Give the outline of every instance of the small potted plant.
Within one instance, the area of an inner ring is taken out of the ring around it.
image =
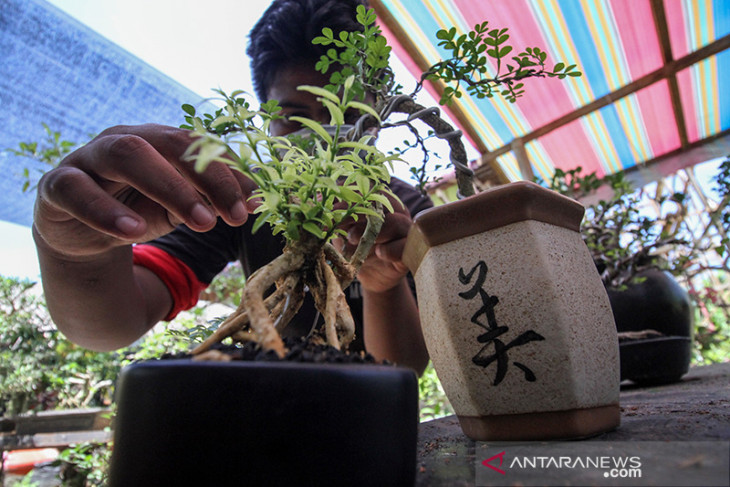
[[[461,134],[441,118],[438,109],[420,106],[411,95],[401,94],[387,62],[390,50],[375,23],[375,13],[358,5],[357,16],[363,31],[336,33],[327,28],[313,42],[331,47],[316,66],[323,73],[331,72],[330,85],[299,87],[319,97],[332,118],[329,126],[301,117],[291,117],[309,130],[289,137],[271,137],[267,128],[281,109],[273,99],[254,111],[241,92],[221,93],[224,106],[214,114],[199,115],[193,106],[184,106],[186,125],[196,137],[187,154],[202,172],[213,160],[230,164],[258,184],[255,196],[260,199],[255,226],[268,225],[287,239],[283,254],[247,278],[239,308],[221,323],[216,332],[193,351],[195,362],[142,364],[129,368],[121,377],[111,478],[119,486],[152,479],[189,481],[199,462],[213,468],[218,479],[233,479],[244,468],[249,479],[270,483],[325,484],[374,482],[373,475],[384,485],[413,483],[415,455],[417,390],[413,371],[381,366],[324,367],[275,361],[291,357],[294,346],[283,341],[279,333],[294,317],[305,292],[310,292],[325,319],[323,328],[312,334],[330,350],[346,350],[353,337],[352,320],[341,291],[351,282],[372,247],[386,211],[392,211],[387,185],[388,166],[399,154],[384,154],[373,145],[371,130],[402,124],[414,129],[418,119],[449,144],[452,162],[457,167],[462,195],[474,195]],[[508,73],[487,79],[486,56],[503,60],[511,51],[505,29],[488,29],[486,21],[469,34],[457,37],[455,28],[437,33],[454,57],[434,66],[423,77],[457,83],[446,91],[445,100],[462,95],[457,84],[469,80],[468,91],[482,98],[499,93],[513,101],[521,95],[523,78],[553,76],[563,78],[581,74],[561,63],[552,70],[545,69],[546,53],[535,47],[513,57],[516,66],[508,65]],[[352,255],[344,254],[332,243],[342,233],[338,226],[348,218],[366,218],[368,227]],[[230,361],[232,356],[246,354],[246,350],[270,361],[264,364]],[[344,112],[356,108],[362,115],[353,127],[346,126]],[[192,447],[205,456],[198,462],[187,453]],[[160,465],[160,458],[176,459],[171,468]],[[574,203],[564,199],[573,218],[578,210]],[[176,397],[173,408],[159,408],[170,397]],[[397,122],[388,121],[395,112],[406,116]],[[231,340],[233,352],[218,345]],[[442,345],[431,343],[431,353]]]
[[[642,384],[660,384],[678,381],[688,370],[692,351],[693,317],[692,302],[689,294],[673,276],[682,275],[694,259],[690,243],[677,236],[679,226],[666,219],[657,219],[642,213],[640,197],[622,172],[600,178],[593,174],[584,175],[581,166],[569,171],[557,170],[549,184],[551,189],[578,199],[592,198],[597,201],[587,207],[586,217],[581,224],[582,235],[608,293],[620,340],[621,377]],[[678,214],[682,213],[685,196],[681,192],[658,198],[657,205],[673,204],[679,209]],[[600,198],[595,195],[599,189],[608,192],[608,197]]]

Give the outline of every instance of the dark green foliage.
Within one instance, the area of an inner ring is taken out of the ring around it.
[[[57,166],[60,161],[67,155],[80,145],[75,142],[62,140],[60,132],[54,131],[49,128],[47,124],[42,123],[46,133],[46,137],[43,141],[25,142],[20,142],[17,149],[8,148],[6,151],[14,155],[31,159],[41,162],[44,166],[35,168],[31,171],[30,167],[24,167],[22,171],[22,176],[24,180],[22,188],[23,192],[35,189],[36,185],[36,179],[45,172]]]
[[[355,82],[351,90],[352,99],[364,99],[366,93],[373,93],[385,95],[393,89],[399,89],[393,86],[394,77],[389,65],[389,57],[392,49],[381,34],[380,29],[376,24],[376,16],[374,11],[359,4],[357,8],[357,20],[364,28],[362,32],[341,32],[336,35],[330,28],[323,29],[322,35],[313,39],[313,44],[320,44],[324,46],[333,46],[316,64],[315,69],[324,74],[335,68],[330,75],[330,84],[326,88],[335,94],[350,76],[355,75]]]
[[[464,84],[469,95],[479,99],[491,98],[497,93],[513,104],[524,92],[524,84],[521,80],[531,77],[554,77],[561,79],[568,77],[580,77],[582,73],[576,70],[576,65],[567,65],[562,62],[556,63],[552,70],[546,69],[547,53],[538,47],[529,47],[517,54],[509,57],[515,48],[507,43],[510,37],[507,28],[489,29],[486,21],[476,25],[471,32],[456,37],[457,31],[455,27],[439,30],[436,35],[440,41],[438,45],[450,52],[450,57],[434,65],[424,74],[423,79],[444,81],[447,85],[441,99],[440,104],[450,104],[454,98],[460,98],[464,95],[460,87]],[[495,73],[490,73],[488,58],[494,59]]]

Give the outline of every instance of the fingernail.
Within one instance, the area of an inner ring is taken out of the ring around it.
[[[208,208],[198,202],[193,208],[191,212],[191,217],[194,223],[200,226],[207,226],[215,221],[215,216]]]
[[[135,235],[140,225],[139,221],[129,216],[119,216],[115,221],[115,225],[119,230],[125,234],[130,235]]]
[[[244,203],[240,200],[239,200],[231,207],[230,212],[231,217],[236,221],[243,221],[246,219],[247,213]]]

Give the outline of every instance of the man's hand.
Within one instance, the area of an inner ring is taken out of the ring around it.
[[[408,273],[408,269],[402,261],[402,256],[406,240],[412,221],[408,211],[398,199],[388,196],[395,211],[391,213],[386,211],[382,228],[369,255],[358,272],[358,279],[365,290],[380,293],[391,289],[400,283],[401,279]],[[348,235],[345,245],[348,251],[354,250],[357,246],[365,228],[365,219],[361,218],[359,222],[351,222],[342,226]]]
[[[150,240],[170,232],[177,224],[184,223],[195,231],[212,230],[218,214],[230,225],[240,225],[246,221],[250,209],[246,202],[255,185],[240,173],[221,163],[212,163],[204,173],[196,173],[192,163],[180,159],[191,141],[190,131],[152,124],[138,126],[121,126],[107,129],[89,143],[66,157],[58,167],[44,175],[39,183],[34,215],[34,224],[39,235],[50,248],[63,255],[81,257],[99,254],[116,247]]]

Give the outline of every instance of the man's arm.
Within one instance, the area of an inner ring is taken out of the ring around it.
[[[156,275],[144,267],[132,265],[131,246],[119,247],[92,258],[81,258],[71,259],[67,256],[60,255],[46,244],[34,228],[33,232],[39,255],[45,297],[48,308],[58,328],[70,340],[86,348],[99,351],[113,350],[129,345],[139,338],[166,315],[172,305],[172,299],[166,287]]]
[[[423,338],[418,310],[415,299],[406,279],[402,279],[399,284],[389,290],[381,292],[369,291],[363,288],[363,298],[364,302],[363,317],[365,325],[364,338],[367,350],[378,358],[385,358],[400,365],[408,366],[414,369],[420,377],[428,363],[429,358]]]

